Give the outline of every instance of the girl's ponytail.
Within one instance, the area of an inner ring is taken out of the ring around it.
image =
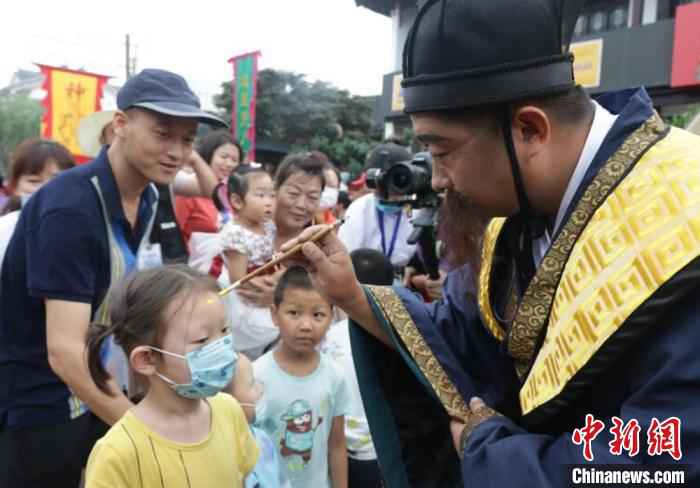
[[[88,329],[86,341],[87,361],[90,374],[97,387],[103,392],[110,395],[115,394],[107,386],[107,382],[111,377],[104,367],[101,352],[104,342],[114,331],[113,327],[98,323],[92,323]]]

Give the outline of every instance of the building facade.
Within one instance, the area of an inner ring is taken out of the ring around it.
[[[686,109],[688,105],[700,102],[700,0],[589,0],[576,24],[571,49],[575,56],[575,73],[577,81],[592,94],[638,86],[646,86],[661,114],[672,114]],[[410,126],[410,122],[403,112],[403,102],[400,90],[402,49],[409,31],[420,7],[428,0],[356,0],[356,4],[391,18],[393,22],[393,44],[392,48],[393,71],[384,75],[380,113],[384,116],[386,137],[401,133]]]

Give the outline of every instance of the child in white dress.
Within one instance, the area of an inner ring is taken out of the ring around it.
[[[226,224],[220,233],[224,259],[230,283],[234,283],[246,274],[268,262],[272,257],[276,232],[272,219],[275,199],[273,183],[271,177],[258,165],[240,165],[228,179],[229,198],[235,217]],[[228,299],[236,348],[253,358],[258,357],[263,351],[265,347],[277,339],[279,333],[273,322],[268,309],[253,305],[242,300],[236,293],[231,292]]]

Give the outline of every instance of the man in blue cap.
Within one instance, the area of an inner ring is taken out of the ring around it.
[[[361,287],[354,280],[350,260],[334,234],[302,247],[318,289],[385,346],[353,334],[353,350],[367,414],[388,487],[426,487],[461,486],[557,487],[589,482],[609,486],[612,479],[638,477],[635,473],[611,473],[598,464],[646,465],[648,481],[682,473],[688,486],[700,484],[700,355],[696,354],[700,336],[700,138],[687,132],[664,125],[644,88],[610,93],[593,100],[575,83],[568,45],[581,0],[489,0],[427,0],[421,9],[404,45],[402,93],[417,136],[433,156],[433,188],[460,195],[466,210],[448,231],[476,223],[472,239],[481,243],[464,280],[448,277],[444,301],[428,308],[403,288]],[[281,250],[309,238],[318,228],[311,228]],[[669,465],[666,472],[651,473],[652,464]]]
[[[24,208],[6,253],[0,278],[0,480],[11,487],[78,486],[81,471],[94,442],[132,405],[124,392],[128,384],[127,363],[114,343],[104,351],[104,358],[115,378],[111,383],[112,396],[102,393],[92,382],[84,357],[86,332],[90,322],[107,320],[107,290],[131,269],[160,265],[162,261],[159,249],[149,241],[158,195],[152,183],[168,185],[191,155],[198,122],[226,126],[224,122],[201,109],[200,102],[181,76],[164,70],[147,69],[127,81],[118,94],[113,123],[115,138],[109,149],[104,148],[93,162],[62,174],[37,192]]]

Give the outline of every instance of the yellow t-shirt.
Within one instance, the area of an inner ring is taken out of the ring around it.
[[[89,457],[86,473],[86,488],[196,488],[223,487],[230,488],[243,487],[243,480],[256,464],[259,451],[242,409],[238,403],[228,394],[221,393],[208,400],[211,407],[212,419],[211,431],[206,439],[194,444],[179,443],[167,439],[153,432],[129,411],[95,445]]]

